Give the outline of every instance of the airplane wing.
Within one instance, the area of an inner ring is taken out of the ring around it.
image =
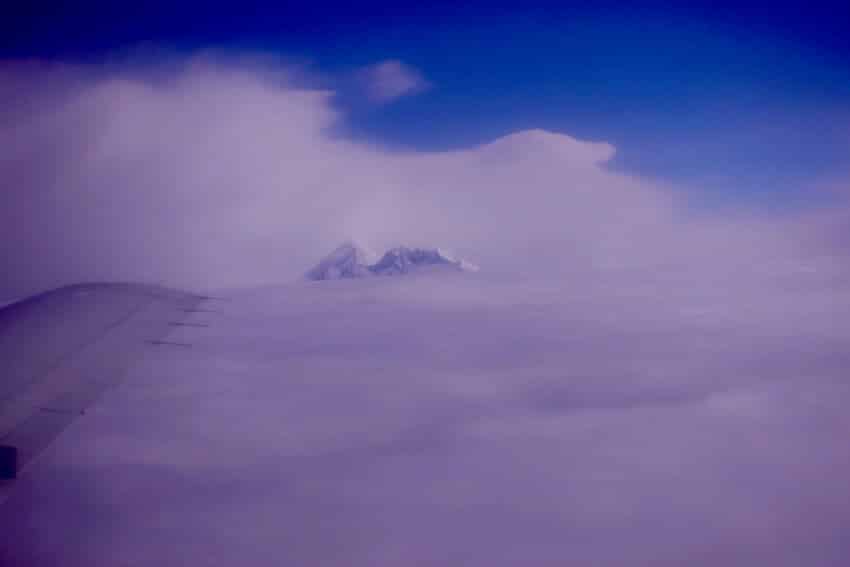
[[[0,382],[0,478],[11,479],[48,445],[74,418],[82,413],[106,389],[120,380],[126,370],[145,350],[153,347],[202,301],[202,297],[161,287],[136,284],[81,284],[61,288],[0,308],[0,358],[4,365]]]

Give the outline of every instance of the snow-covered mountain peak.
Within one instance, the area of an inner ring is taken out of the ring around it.
[[[324,280],[365,277],[371,275],[369,268],[378,258],[377,254],[368,248],[354,241],[347,241],[338,247],[324,258],[313,268],[306,273],[305,278],[313,280]]]
[[[401,246],[388,250],[380,260],[369,269],[377,275],[391,275],[406,274],[413,270],[429,266],[442,266],[467,271],[476,271],[477,267],[456,258],[450,254],[440,249],[412,248]]]
[[[352,242],[346,242],[332,252],[306,274],[306,279],[319,280],[358,278],[378,275],[385,276],[406,274],[425,268],[440,268],[461,271],[477,271],[479,267],[455,257],[446,251],[437,248],[433,249],[398,246],[387,251],[380,258],[367,248]]]

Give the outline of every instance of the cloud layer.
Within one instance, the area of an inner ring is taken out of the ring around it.
[[[215,311],[192,316],[210,326],[175,328],[169,339],[192,344],[192,348],[151,347],[125,380],[76,421],[17,483],[0,516],[0,564],[68,567],[144,562],[159,565],[501,566],[544,565],[834,566],[846,564],[850,549],[845,527],[850,523],[850,460],[847,368],[850,363],[850,302],[817,290],[771,289],[729,297],[728,289],[690,304],[679,294],[627,280],[597,290],[572,282],[503,282],[476,275],[440,276],[375,278],[250,289],[215,303]],[[87,304],[103,308],[123,297],[92,290]],[[64,312],[61,323],[66,329],[76,321]]]
[[[846,215],[832,212],[773,218],[739,214],[695,215],[673,189],[606,169],[614,148],[540,130],[521,131],[477,148],[443,153],[397,153],[329,134],[344,117],[333,109],[330,92],[295,86],[299,71],[263,63],[258,60],[201,56],[155,64],[80,66],[28,62],[8,63],[1,68],[0,143],[6,150],[0,161],[6,206],[0,210],[0,254],[6,276],[0,293],[6,296],[82,280],[141,280],[192,288],[227,287],[290,280],[343,239],[353,237],[379,248],[403,243],[442,246],[469,257],[491,273],[534,273],[577,279],[606,274],[640,280],[733,282],[749,286],[764,276],[835,281],[845,277],[844,252]],[[380,65],[387,77],[406,68],[395,61]],[[393,92],[404,90],[401,79]]]

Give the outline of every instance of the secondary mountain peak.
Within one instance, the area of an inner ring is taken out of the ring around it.
[[[369,268],[378,258],[377,254],[368,248],[354,241],[346,241],[329,254],[304,275],[307,279],[316,280],[327,280],[365,277],[371,275]]]

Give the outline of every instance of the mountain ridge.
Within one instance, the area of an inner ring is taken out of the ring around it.
[[[353,241],[347,241],[335,249],[312,268],[305,273],[305,279],[316,281],[360,278],[376,276],[389,276],[404,275],[426,268],[441,268],[456,271],[477,271],[478,267],[439,248],[430,248],[398,246],[389,249],[380,257],[368,248]]]

